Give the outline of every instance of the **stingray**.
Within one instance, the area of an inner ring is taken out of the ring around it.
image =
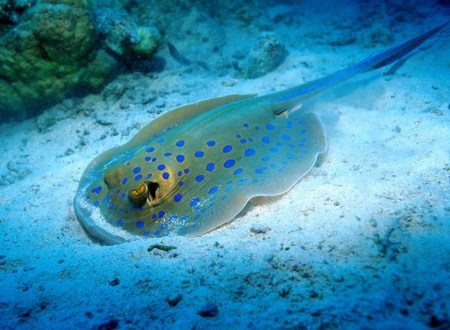
[[[162,115],[145,126],[128,142],[121,146],[113,148],[99,155],[91,162],[82,175],[74,201],[76,215],[88,232],[105,243],[112,244],[150,237],[163,237],[171,234],[193,236],[204,234],[232,220],[252,197],[278,195],[286,192],[311,170],[320,154],[327,150],[326,136],[320,119],[314,114],[303,108],[297,111],[307,98],[359,74],[391,64],[408,54],[444,27],[445,23],[401,44],[330,75],[302,85],[261,97],[254,95],[230,95],[202,101],[176,108]]]

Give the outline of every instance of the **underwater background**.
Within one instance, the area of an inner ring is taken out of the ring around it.
[[[400,63],[362,75],[317,97],[307,106],[322,119],[327,136],[328,151],[320,156],[313,169],[283,196],[253,198],[232,222],[199,237],[172,236],[145,239],[108,246],[90,236],[79,222],[74,211],[74,199],[83,171],[98,154],[129,141],[147,123],[177,106],[230,94],[268,94],[302,84],[339,70],[450,20],[450,2],[445,0],[325,1],[279,1],[33,0],[0,0],[0,329],[450,329],[450,78],[450,25],[444,28]]]

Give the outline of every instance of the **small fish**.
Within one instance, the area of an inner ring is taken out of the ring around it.
[[[170,53],[175,60],[181,64],[185,66],[189,66],[193,64],[193,63],[197,63],[199,66],[208,71],[209,71],[209,68],[205,62],[201,61],[197,61],[193,62],[189,60],[178,52],[178,51],[172,43],[168,42],[167,43]]]
[[[106,243],[113,244],[148,237],[161,237],[171,234],[194,236],[203,234],[233,219],[252,197],[278,195],[287,191],[314,166],[318,155],[328,149],[324,130],[318,117],[306,109],[295,112],[308,97],[340,83],[360,73],[383,67],[396,61],[412,51],[444,27],[446,23],[401,44],[330,75],[302,85],[261,97],[254,95],[233,95],[206,100],[173,109],[146,125],[128,143],[109,150],[96,157],[83,173],[74,201],[75,210],[79,220],[92,235]]]
[[[176,61],[185,66],[188,66],[192,64],[192,62],[180,54],[173,44],[169,42],[167,42],[167,45],[169,49],[169,51],[172,56]]]

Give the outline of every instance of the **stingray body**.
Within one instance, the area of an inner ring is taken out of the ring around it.
[[[352,66],[325,77],[287,90],[260,97],[253,95],[233,95],[206,100],[171,110],[148,124],[126,144],[109,150],[95,158],[83,173],[74,201],[76,214],[87,230],[102,241],[112,244],[148,237],[161,237],[171,234],[194,236],[207,232],[231,220],[252,197],[277,195],[286,192],[313,167],[319,153],[326,152],[326,137],[321,123],[317,116],[304,110],[294,112],[306,98],[360,73],[388,65],[412,51],[442,28],[444,24],[382,53],[368,58]]]

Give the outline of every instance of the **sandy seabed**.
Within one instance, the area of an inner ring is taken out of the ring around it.
[[[342,2],[338,9],[304,3],[298,6],[271,5],[248,27],[235,16],[220,21],[227,40],[219,53],[204,58],[211,71],[195,65],[187,67],[177,63],[163,46],[158,55],[167,60],[164,71],[157,73],[131,73],[118,76],[101,94],[66,100],[37,117],[18,123],[1,124],[0,195],[0,328],[5,329],[319,329],[450,329],[450,84],[450,26],[444,29],[391,75],[383,75],[387,68],[362,76],[321,97],[311,107],[323,120],[327,132],[328,152],[320,157],[314,169],[288,192],[280,197],[253,199],[231,223],[200,237],[190,238],[178,236],[143,240],[112,246],[101,245],[89,238],[74,215],[73,200],[82,172],[95,156],[112,147],[125,143],[143,126],[158,115],[176,106],[216,96],[237,93],[258,93],[262,95],[297,85],[340,69],[388,47],[377,43],[371,48],[365,47],[364,36],[370,35],[370,24],[353,25],[355,17],[367,15],[356,3]],[[230,63],[239,60],[259,34],[269,26],[289,50],[289,57],[273,71],[257,79],[245,79]],[[395,20],[388,13],[381,23],[389,22],[395,44],[448,20],[450,10],[430,2],[413,10],[405,10],[405,21]],[[356,42],[340,45],[330,42],[350,33],[355,33]],[[298,13],[275,24],[272,19],[279,13],[289,13],[293,7]],[[172,251],[147,250],[153,243],[178,247]],[[133,99],[114,93],[116,86],[123,86],[126,92],[141,95]],[[186,42],[179,52],[192,56]],[[156,96],[145,102],[139,102],[148,94]],[[194,39],[189,46],[197,47]]]

